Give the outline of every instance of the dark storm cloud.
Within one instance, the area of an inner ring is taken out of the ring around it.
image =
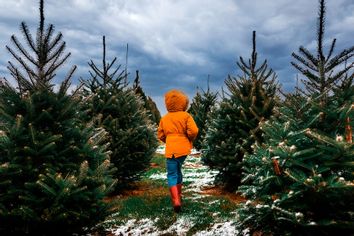
[[[228,74],[234,75],[241,74],[235,65],[239,57],[249,58],[252,48],[251,42],[253,29],[257,31],[257,47],[260,63],[266,58],[270,66],[276,71],[284,89],[290,92],[293,88],[297,71],[290,65],[292,52],[296,52],[301,44],[311,50],[315,50],[318,0],[274,0],[270,1],[256,0],[252,1],[246,0],[191,0],[187,1],[171,0],[46,0],[45,5],[46,22],[54,24],[57,30],[63,33],[67,46],[67,52],[72,52],[72,57],[58,75],[57,83],[73,64],[79,65],[73,81],[76,85],[79,77],[88,78],[88,62],[91,58],[100,65],[102,53],[102,35],[106,35],[108,58],[118,57],[118,61],[124,69],[126,44],[129,44],[128,68],[130,82],[134,79],[136,70],[140,71],[141,83],[146,93],[156,101],[161,112],[165,113],[163,102],[163,94],[171,88],[183,89],[192,99],[197,87],[206,88],[208,75],[210,75],[210,87],[214,90],[220,90]],[[0,75],[9,77],[6,66],[10,56],[4,48],[9,44],[11,35],[16,34],[20,39],[19,23],[25,20],[32,30],[36,30],[38,15],[38,0],[0,0]],[[353,44],[354,4],[353,0],[327,0],[326,34],[325,49],[335,36],[337,39],[337,52]]]

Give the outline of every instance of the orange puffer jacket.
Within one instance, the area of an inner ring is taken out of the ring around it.
[[[161,118],[158,130],[158,138],[162,141],[166,143],[165,156],[170,159],[173,155],[176,158],[187,155],[191,154],[192,144],[193,140],[195,139],[198,133],[198,128],[194,120],[190,114],[186,112],[188,105],[188,98],[183,92],[176,90],[172,90],[165,94],[165,103],[168,113]]]

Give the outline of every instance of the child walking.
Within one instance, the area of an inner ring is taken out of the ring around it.
[[[165,94],[165,103],[168,113],[161,118],[158,130],[158,137],[162,142],[166,143],[165,153],[167,168],[167,179],[174,211],[178,213],[181,211],[181,202],[182,176],[181,167],[186,158],[191,152],[193,140],[197,137],[198,131],[198,127],[190,114],[186,112],[189,101],[187,96],[182,92],[178,90],[171,90]]]

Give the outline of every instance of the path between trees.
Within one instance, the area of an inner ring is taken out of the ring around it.
[[[133,189],[126,191],[123,195],[111,200],[116,202],[117,207],[117,211],[102,224],[108,235],[201,235],[205,236],[210,235],[236,235],[239,233],[234,224],[237,218],[236,211],[237,205],[245,199],[235,194],[226,193],[212,184],[217,171],[212,171],[202,164],[199,155],[193,156],[189,156],[183,166],[184,179],[183,200],[183,212],[179,214],[173,213],[166,183],[165,160],[162,155],[157,154],[152,161],[152,167],[136,185]],[[242,232],[242,234],[247,234],[247,232]]]

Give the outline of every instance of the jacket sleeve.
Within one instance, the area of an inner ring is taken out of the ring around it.
[[[165,143],[166,141],[166,136],[163,129],[163,123],[161,118],[159,125],[157,133],[158,131],[158,139]]]
[[[198,128],[192,116],[190,115],[189,114],[187,121],[187,134],[188,138],[190,141],[194,141],[196,138],[198,134],[199,129]]]

